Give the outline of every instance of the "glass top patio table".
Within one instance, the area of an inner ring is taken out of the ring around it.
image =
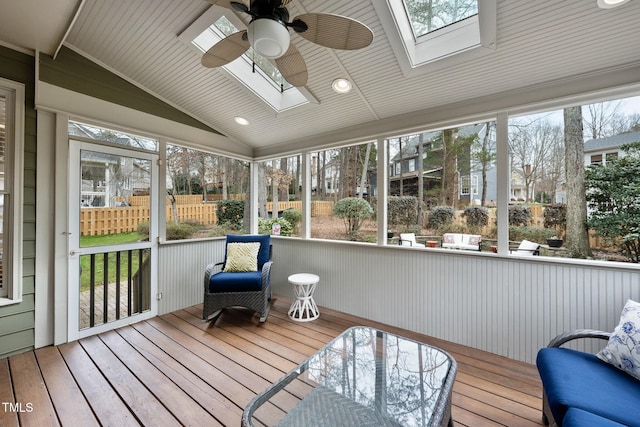
[[[286,427],[343,426],[369,425],[382,426],[424,426],[451,425],[451,394],[457,368],[455,360],[446,352],[435,347],[373,328],[357,326],[348,329],[299,366],[252,400],[245,409],[242,418],[242,427],[260,425]]]

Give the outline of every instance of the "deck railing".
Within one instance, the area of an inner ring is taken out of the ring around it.
[[[132,249],[128,250],[81,255],[81,265],[86,267],[81,271],[80,310],[80,329],[89,328],[139,314],[150,309],[150,278],[149,249]]]

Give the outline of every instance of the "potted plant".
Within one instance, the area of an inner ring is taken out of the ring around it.
[[[556,236],[552,236],[554,237],[547,238],[547,243],[549,247],[554,248],[558,248],[562,246],[563,242],[563,240]]]
[[[563,242],[562,236],[566,236],[566,204],[560,203],[545,206],[544,213],[544,228],[554,228],[556,235],[547,239],[548,246],[552,248],[558,248],[562,246]]]

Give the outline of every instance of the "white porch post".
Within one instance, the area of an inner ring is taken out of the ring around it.
[[[388,188],[388,160],[389,156],[387,146],[384,138],[378,138],[377,141],[377,198],[377,239],[378,245],[387,245],[387,220],[388,206],[387,202]]]
[[[253,161],[250,164],[250,189],[251,187],[250,196],[250,201],[249,205],[250,209],[250,228],[249,232],[252,234],[258,234],[258,212],[259,208],[258,203],[258,194],[259,186],[258,167],[257,162]]]
[[[496,163],[497,185],[497,220],[498,238],[497,245],[499,254],[508,254],[509,250],[508,242],[509,238],[508,208],[509,200],[510,175],[509,158],[508,127],[508,115],[505,111],[497,115],[496,122],[496,137],[497,159]]]
[[[301,153],[302,161],[302,210],[301,237],[305,239],[309,239],[311,235],[311,184],[312,186],[311,177],[311,155],[308,151],[304,151]]]

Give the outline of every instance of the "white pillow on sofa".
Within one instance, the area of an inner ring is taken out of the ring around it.
[[[640,303],[630,300],[628,300],[623,309],[619,323],[609,339],[607,346],[596,355],[600,359],[611,364],[617,368],[640,380]]]

